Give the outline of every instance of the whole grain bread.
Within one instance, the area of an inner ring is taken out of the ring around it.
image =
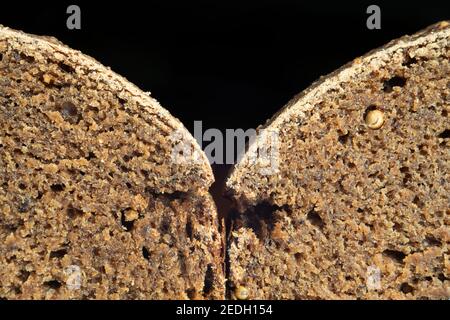
[[[224,287],[222,230],[213,200],[207,192],[214,178],[207,158],[188,131],[150,96],[93,59],[65,46],[53,38],[33,36],[0,26],[0,298],[13,299],[189,299],[224,298]],[[177,158],[179,142],[184,146],[185,158]]]
[[[448,22],[442,22],[412,36],[406,36],[353,61],[330,75],[322,78],[295,98],[259,130],[259,136],[276,135],[276,142],[266,154],[270,159],[259,158],[261,145],[255,140],[231,174],[226,186],[236,201],[241,212],[233,226],[228,245],[231,298],[274,299],[429,299],[450,297],[450,254],[448,246],[450,239],[450,117],[450,28]]]

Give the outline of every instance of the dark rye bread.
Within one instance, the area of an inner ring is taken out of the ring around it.
[[[450,254],[448,246],[450,239],[450,119],[450,28],[448,22],[442,22],[412,36],[406,36],[353,61],[330,75],[321,79],[294,99],[264,126],[259,129],[260,134],[274,132],[278,133],[278,165],[273,173],[264,169],[268,161],[249,161],[259,145],[253,142],[230,176],[226,185],[243,212],[235,223],[230,237],[229,252],[231,298],[259,299],[438,299],[450,297]]]
[[[215,206],[207,190],[213,180],[212,172],[205,155],[185,128],[152,98],[95,60],[65,46],[51,38],[32,36],[0,26],[0,298],[13,299],[197,299],[224,298],[223,241]],[[174,161],[173,150],[180,140],[195,153],[186,161]]]

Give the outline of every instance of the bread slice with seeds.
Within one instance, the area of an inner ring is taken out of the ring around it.
[[[207,158],[186,129],[151,97],[95,60],[65,46],[53,38],[32,36],[0,26],[0,298],[13,299],[189,299],[224,298],[224,289],[222,232],[213,201],[208,193],[213,177]]]
[[[229,248],[231,297],[239,298],[244,290],[245,297],[259,299],[437,299],[450,297],[450,254],[448,245],[450,240],[450,117],[450,28],[448,22],[442,22],[412,36],[405,36],[348,64],[330,75],[321,79],[296,97],[273,118],[259,130],[260,136],[277,136],[265,159],[259,156],[261,145],[253,142],[241,161],[236,165],[227,182],[227,187],[242,211],[232,230]]]

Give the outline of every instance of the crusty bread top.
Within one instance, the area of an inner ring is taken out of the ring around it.
[[[307,119],[307,114],[319,105],[323,96],[329,91],[342,92],[344,89],[339,86],[342,83],[348,82],[363,75],[367,75],[385,65],[393,61],[399,61],[403,58],[402,51],[407,48],[418,48],[414,51],[416,56],[420,56],[426,45],[435,44],[443,40],[447,41],[450,37],[450,23],[447,21],[442,21],[427,28],[411,36],[406,36],[392,41],[380,48],[373,50],[361,57],[357,58],[326,76],[322,77],[292,99],[270,119],[262,126],[258,128],[258,134],[262,135],[267,131],[282,132],[285,124],[291,121],[296,121],[299,126]],[[253,141],[239,163],[235,165],[226,183],[227,189],[238,198],[244,194],[241,186],[242,175],[251,176],[257,182],[261,177],[256,168],[252,163],[250,157],[257,153],[258,144]],[[246,195],[243,197],[251,202],[256,201],[257,190],[253,190],[251,195]]]
[[[9,39],[11,45],[17,46],[17,48],[27,48],[35,54],[37,58],[44,58],[45,55],[50,55],[58,62],[70,62],[78,67],[74,70],[79,73],[81,69],[89,70],[89,74],[99,83],[105,84],[113,91],[117,92],[119,97],[124,94],[131,96],[135,103],[141,107],[140,113],[156,118],[166,126],[169,131],[176,132],[176,136],[186,144],[190,145],[194,149],[193,153],[198,157],[194,162],[201,172],[200,175],[204,177],[207,188],[214,180],[212,170],[208,160],[201,148],[196,141],[182,123],[161,106],[158,101],[121,76],[112,71],[109,67],[105,67],[95,59],[65,45],[53,37],[32,35],[5,27],[0,24],[0,40],[5,39]]]

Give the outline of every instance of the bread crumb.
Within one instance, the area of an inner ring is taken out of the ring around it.
[[[42,77],[43,81],[47,84],[49,84],[53,81],[53,77],[49,74],[44,74]]]
[[[78,290],[81,288],[82,280],[82,275],[80,267],[76,265],[70,265],[64,269],[64,274],[67,276],[66,285],[69,290]]]
[[[125,221],[130,222],[128,221],[133,221],[137,219],[138,219],[139,215],[135,210],[130,209],[125,212]]]

